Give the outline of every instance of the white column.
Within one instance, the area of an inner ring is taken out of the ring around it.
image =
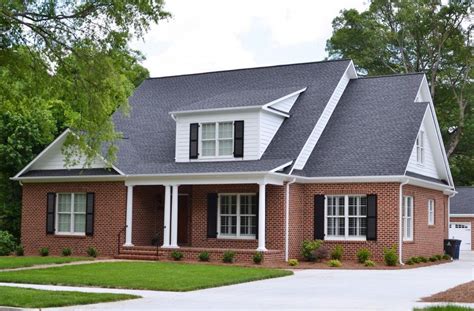
[[[133,186],[127,186],[127,196],[126,217],[126,233],[125,242],[124,246],[133,246],[132,241],[132,228],[133,208]]]
[[[259,192],[258,225],[258,246],[257,251],[265,251],[267,250],[265,246],[265,229],[266,231],[265,223],[266,225],[265,216],[265,212],[266,208],[265,203],[265,183],[260,183],[259,186]]]
[[[171,219],[171,247],[176,248],[178,247],[177,241],[178,231],[178,189],[179,185],[174,185],[172,188],[172,198]]]
[[[163,246],[161,247],[170,247],[170,226],[171,228],[170,220],[171,198],[171,189],[170,185],[165,185],[164,210],[164,216],[163,237]]]

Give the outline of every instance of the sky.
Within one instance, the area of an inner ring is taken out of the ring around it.
[[[325,49],[326,41],[332,34],[332,21],[342,9],[354,8],[362,11],[368,7],[368,0],[230,0],[167,0],[164,8],[174,16],[170,19],[153,26],[143,39],[132,43],[132,47],[141,51],[147,59],[142,63],[150,72],[151,77],[261,66],[324,60],[327,55]]]

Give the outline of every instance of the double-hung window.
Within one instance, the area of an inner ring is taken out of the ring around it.
[[[219,231],[218,236],[221,238],[229,237],[234,238],[255,238],[257,230],[257,198],[255,194],[219,194],[218,203],[218,225]]]
[[[406,241],[412,241],[413,239],[413,197],[411,196],[404,196],[403,199],[403,240]]]
[[[429,199],[428,202],[428,225],[434,225],[435,223],[435,202],[433,199]]]
[[[86,193],[57,193],[56,226],[56,234],[74,234],[81,235],[85,234],[86,206]]]
[[[327,196],[326,203],[326,238],[329,240],[333,239],[337,240],[342,239],[365,239],[367,232],[367,200],[366,196],[358,195],[338,195],[336,196]]]
[[[420,131],[416,140],[416,159],[418,164],[423,164],[424,162],[424,139],[425,141],[424,135],[424,131]]]
[[[215,123],[205,123],[201,124],[201,153],[202,157],[221,157],[232,156],[233,152],[233,122],[217,122]]]

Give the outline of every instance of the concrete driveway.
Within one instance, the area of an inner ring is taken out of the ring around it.
[[[184,293],[103,289],[82,288],[61,286],[15,285],[42,289],[73,290],[96,292],[135,293],[144,297],[137,300],[64,308],[60,310],[224,310],[296,310],[307,309],[330,310],[411,310],[415,306],[424,306],[416,301],[421,298],[469,281],[474,280],[474,252],[462,253],[462,260],[451,263],[428,267],[405,270],[308,270],[295,271],[294,276]],[[14,284],[0,284],[12,286]]]

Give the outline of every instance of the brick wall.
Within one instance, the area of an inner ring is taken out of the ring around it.
[[[38,255],[39,248],[48,247],[51,255],[60,255],[62,248],[71,247],[74,256],[84,256],[88,247],[95,247],[99,252],[101,256],[113,256],[117,251],[117,234],[125,224],[126,202],[126,188],[122,182],[98,182],[96,183],[44,183],[34,184],[24,183],[23,188],[22,215],[22,242],[26,255]],[[59,236],[46,234],[46,200],[48,192],[95,192],[95,205],[94,236]]]
[[[163,238],[163,225],[164,203],[164,186],[134,186],[133,191],[133,206],[132,233],[132,244],[140,246],[147,246],[152,245],[152,240],[157,237],[157,243],[162,244]]]
[[[468,217],[470,218],[464,217],[451,217],[450,220],[452,222],[460,222],[471,223],[471,248],[474,252],[474,217]]]

